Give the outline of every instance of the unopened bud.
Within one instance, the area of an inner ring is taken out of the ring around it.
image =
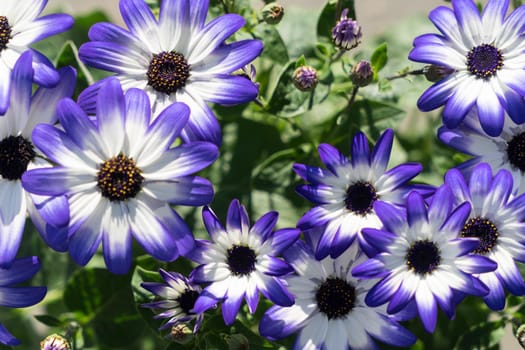
[[[520,325],[516,331],[515,335],[519,343],[524,350],[525,348],[525,325]]]
[[[233,334],[227,341],[229,346],[229,350],[246,350],[250,349],[250,345],[248,340],[244,335],[240,334]]]
[[[262,17],[264,21],[268,24],[274,25],[279,23],[283,17],[284,15],[284,7],[277,3],[273,2],[268,4],[262,9]]]
[[[170,334],[170,338],[174,341],[181,344],[185,344],[192,340],[193,338],[193,333],[191,329],[185,324],[180,323],[172,327]]]
[[[345,8],[342,12],[340,19],[332,30],[332,37],[334,44],[338,47],[342,49],[349,50],[358,46],[361,41],[362,33],[361,27],[358,22],[347,17],[348,12],[348,8]]]
[[[370,62],[363,60],[357,63],[353,68],[350,75],[350,79],[355,86],[362,87],[369,85],[373,81],[374,73],[372,68]]]
[[[293,81],[296,88],[302,91],[310,91],[314,89],[318,83],[318,77],[316,69],[310,66],[304,66],[300,67],[296,69],[293,75]]]
[[[434,64],[425,66],[424,70],[424,74],[426,79],[431,82],[436,82],[446,77],[455,72],[455,70],[451,68],[443,66],[433,65]]]
[[[69,341],[64,337],[58,334],[52,334],[45,338],[40,344],[40,349],[43,350],[71,350],[71,346]]]

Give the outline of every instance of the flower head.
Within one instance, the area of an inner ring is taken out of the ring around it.
[[[150,124],[150,106],[146,93],[137,89],[130,89],[124,95],[118,79],[111,79],[101,89],[97,106],[97,125],[93,123],[81,108],[70,99],[63,99],[58,105],[58,115],[64,131],[50,125],[38,125],[33,133],[33,141],[57,166],[52,168],[36,169],[25,172],[22,180],[26,190],[39,195],[58,196],[67,195],[70,213],[69,232],[69,251],[74,260],[81,265],[85,265],[95,253],[102,240],[106,265],[113,273],[126,273],[130,267],[132,255],[132,236],[154,258],[164,261],[169,261],[186,254],[193,248],[194,240],[191,232],[181,217],[171,208],[170,204],[197,206],[209,203],[213,195],[213,188],[208,180],[192,175],[211,164],[218,156],[217,146],[207,142],[198,142],[172,147],[174,140],[178,137],[188,118],[189,110],[184,104],[176,103],[162,111],[156,120]]]
[[[29,169],[45,167],[50,167],[51,163],[45,160],[39,149],[34,146],[32,136],[33,129],[38,123],[54,124],[57,120],[56,107],[60,99],[72,96],[75,85],[76,75],[72,68],[63,68],[58,72],[60,79],[59,83],[53,88],[39,87],[33,95],[33,84],[34,70],[32,66],[32,52],[22,54],[13,69],[13,83],[11,87],[10,104],[4,116],[0,118],[0,202],[4,204],[0,205],[0,266],[7,268],[16,255],[21,242],[28,212],[37,229],[48,245],[57,250],[62,251],[67,250],[67,226],[69,215],[66,199],[62,197],[52,198],[45,196],[34,196],[24,190],[21,180],[24,173]]]
[[[482,298],[492,310],[502,310],[505,305],[505,288],[515,295],[525,295],[525,284],[515,261],[525,262],[525,245],[524,241],[525,233],[525,194],[515,198],[511,197],[513,187],[511,174],[503,169],[497,172],[493,178],[491,169],[488,164],[482,163],[475,166],[467,182],[457,169],[450,169],[445,176],[445,183],[453,188],[454,202],[458,204],[465,202],[470,203],[472,209],[461,231],[461,237],[475,237],[479,239],[479,246],[472,251],[472,253],[483,255],[497,263],[497,269],[491,272],[483,273],[477,277],[489,288],[489,293]]]
[[[192,277],[196,283],[210,283],[204,290],[195,305],[194,312],[201,312],[223,300],[222,311],[225,323],[229,325],[234,322],[243,298],[246,299],[249,311],[253,313],[257,306],[259,298],[259,291],[272,302],[281,305],[289,305],[293,304],[293,298],[287,291],[279,277],[292,271],[289,264],[276,257],[297,239],[301,233],[296,229],[282,229],[273,231],[278,218],[277,212],[270,212],[264,215],[251,226],[245,209],[237,200],[233,200],[228,209],[226,227],[222,226],[219,220],[210,208],[205,207],[203,211],[203,221],[213,241],[203,241],[193,258],[201,264],[192,272]]]
[[[525,6],[518,7],[505,19],[509,3],[509,0],[489,0],[481,16],[474,0],[452,0],[453,10],[440,6],[430,13],[429,17],[442,34],[424,34],[414,39],[414,47],[408,56],[412,60],[446,67],[454,71],[425,91],[418,101],[418,107],[424,111],[432,110],[444,105],[443,122],[449,128],[457,127],[472,107],[476,105],[483,130],[491,136],[498,136],[503,128],[504,110],[517,123],[525,122],[525,100],[521,97],[525,95],[525,60],[522,53],[525,47],[523,39],[523,28],[525,24]]]
[[[195,313],[193,310],[195,303],[201,291],[201,287],[180,274],[175,272],[170,272],[160,269],[160,274],[165,283],[151,282],[143,282],[141,286],[162,299],[141,305],[141,306],[156,310],[166,310],[154,316],[155,319],[167,319],[166,323],[161,326],[159,330],[161,330],[176,326],[180,324],[185,324],[195,320],[195,324],[193,329],[193,333],[198,332],[204,316],[203,313]]]
[[[273,340],[280,339],[298,332],[294,349],[376,349],[374,339],[396,346],[408,347],[415,342],[416,337],[388,316],[384,307],[370,307],[365,304],[365,296],[373,284],[372,281],[355,278],[351,272],[352,268],[367,258],[359,249],[355,243],[336,259],[329,257],[317,261],[308,246],[299,240],[283,254],[293,267],[296,274],[286,276],[287,287],[295,297],[295,304],[290,306],[273,306],[266,312],[261,320],[259,328],[261,335]]]
[[[120,11],[129,31],[108,23],[97,23],[90,29],[89,36],[91,41],[81,46],[79,53],[81,59],[89,65],[116,73],[116,77],[120,80],[125,91],[133,87],[142,89],[147,93],[150,100],[154,118],[169,105],[175,102],[184,102],[190,107],[191,113],[189,121],[180,134],[185,141],[196,140],[211,141],[218,145],[221,141],[220,127],[207,102],[226,104],[233,104],[247,102],[257,97],[258,89],[250,80],[230,74],[251,62],[262,50],[261,42],[254,40],[245,40],[226,44],[225,40],[243,26],[245,22],[241,16],[234,14],[223,15],[206,24],[205,21],[208,10],[208,1],[172,0],[165,0],[161,2],[158,21],[143,0],[120,0]],[[81,94],[79,102],[86,111],[94,111],[97,92],[103,81],[92,86]]]
[[[0,116],[6,112],[9,104],[9,97],[13,81],[10,74],[22,53],[31,50],[33,54],[34,79],[39,85],[49,87],[56,85],[59,80],[59,76],[46,57],[34,50],[30,49],[30,45],[45,38],[65,31],[72,27],[74,18],[65,14],[53,14],[39,17],[48,0],[2,0],[0,4]]]
[[[335,45],[340,48],[346,50],[350,50],[358,46],[361,41],[362,33],[361,27],[358,22],[347,17],[349,10],[350,9],[346,8],[342,11],[340,19],[337,23],[332,30],[332,39]]]
[[[28,280],[34,276],[40,269],[40,263],[37,257],[17,258],[8,269],[0,268],[0,306],[4,307],[15,308],[27,307],[38,303],[43,299],[47,291],[46,287],[26,286],[15,286],[18,284]],[[10,346],[18,345],[21,342],[13,336],[1,323],[0,326],[0,343]]]
[[[407,182],[418,174],[422,168],[420,164],[408,163],[399,165],[387,171],[386,170],[390,155],[393,139],[393,131],[389,129],[382,134],[373,150],[369,149],[368,140],[363,133],[359,133],[354,136],[350,160],[329,144],[321,144],[318,150],[322,161],[328,169],[298,164],[294,164],[294,170],[298,175],[309,183],[297,187],[297,192],[310,201],[314,202],[316,206],[307,212],[298,222],[298,227],[305,231],[309,231],[314,228],[325,227],[316,248],[316,257],[322,258],[330,254],[335,257],[342,253],[358,236],[361,247],[371,249],[362,238],[361,231],[362,227],[369,227],[380,228],[381,224],[374,210],[374,202],[387,202],[402,206],[404,202],[404,197],[409,189]]]
[[[486,257],[469,253],[478,247],[479,241],[474,238],[458,238],[471,209],[469,203],[464,203],[452,212],[453,198],[450,188],[443,184],[433,195],[430,206],[426,206],[421,194],[415,191],[410,193],[407,200],[407,214],[389,204],[380,202],[375,203],[374,207],[384,226],[382,230],[374,229],[363,229],[363,237],[378,250],[378,254],[353,269],[354,276],[365,278],[382,278],[370,290],[365,300],[369,306],[378,306],[388,302],[387,312],[394,314],[404,309],[409,303],[414,302],[424,327],[429,332],[433,332],[436,325],[438,304],[450,319],[454,316],[458,295],[467,294],[482,296],[488,294],[488,288],[471,275],[495,270],[498,265]]]
[[[505,118],[502,132],[499,136],[491,137],[484,132],[477,117],[475,110],[468,113],[463,122],[459,127],[453,129],[443,126],[438,130],[438,136],[442,142],[456,149],[474,157],[457,166],[467,178],[478,163],[488,163],[491,167],[494,173],[501,169],[505,169],[511,173],[513,178],[513,193],[520,194],[525,192],[525,124],[515,124],[507,115]]]

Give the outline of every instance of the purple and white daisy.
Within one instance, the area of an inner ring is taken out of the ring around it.
[[[11,72],[21,54],[28,50],[32,50],[33,56],[34,80],[38,85],[49,87],[56,85],[59,80],[59,76],[46,57],[34,50],[30,49],[30,45],[45,38],[65,31],[71,28],[74,21],[71,16],[64,14],[54,14],[38,17],[46,5],[48,0],[1,0],[0,5],[0,115],[4,114],[8,108],[10,91],[12,83]]]
[[[156,310],[166,310],[155,315],[154,319],[169,319],[158,330],[163,330],[175,326],[182,323],[188,323],[195,320],[193,331],[195,334],[199,329],[204,317],[204,313],[194,313],[193,308],[197,299],[201,292],[201,287],[179,273],[175,272],[170,272],[160,269],[159,272],[165,283],[153,282],[142,282],[141,286],[162,299],[144,304],[140,306]]]
[[[47,291],[46,287],[34,286],[15,286],[18,284],[26,281],[32,278],[40,269],[40,263],[37,257],[17,258],[12,264],[9,269],[0,268],[0,307],[18,308],[27,307],[39,303],[44,297]],[[0,322],[0,343],[10,346],[20,345],[20,341],[15,338]]]
[[[464,203],[452,212],[453,198],[450,188],[446,185],[442,185],[436,191],[432,198],[431,204],[427,207],[421,194],[415,191],[410,193],[407,199],[407,213],[401,216],[398,209],[384,202],[377,202],[374,206],[377,214],[384,225],[384,229],[363,229],[363,237],[378,250],[379,254],[352,269],[354,275],[361,278],[382,278],[371,289],[365,299],[366,303],[371,306],[378,306],[388,302],[387,312],[394,314],[404,309],[410,302],[414,302],[424,327],[429,332],[433,332],[436,325],[438,304],[450,319],[454,316],[458,295],[469,294],[484,297],[488,292],[488,288],[472,275],[495,270],[498,264],[483,256],[469,253],[478,247],[480,240],[473,238],[458,238],[471,210],[469,203]]]
[[[471,204],[471,211],[461,231],[461,237],[475,237],[479,239],[479,246],[472,251],[472,253],[483,255],[496,262],[498,267],[495,271],[484,273],[477,276],[489,289],[489,294],[483,297],[486,304],[493,310],[502,310],[505,305],[505,293],[504,288],[508,289],[512,294],[520,296],[525,294],[525,283],[515,261],[525,262],[525,193],[518,197],[511,198],[512,186],[512,175],[507,170],[500,170],[493,178],[490,166],[484,162],[474,168],[467,183],[458,169],[450,169],[445,176],[445,183],[454,189],[453,194],[456,205],[466,201]]]
[[[32,52],[22,54],[13,69],[12,75],[13,79],[11,90],[9,107],[4,116],[0,118],[0,204],[0,267],[8,267],[15,257],[17,253],[21,242],[28,212],[37,229],[48,245],[57,250],[62,251],[67,250],[67,225],[69,218],[67,200],[63,197],[33,196],[25,191],[22,185],[21,178],[26,170],[43,167],[51,167],[50,163],[45,160],[41,152],[33,146],[32,133],[35,126],[40,123],[53,124],[57,121],[56,107],[60,99],[71,96],[74,90],[76,79],[75,71],[71,68],[63,68],[58,72],[60,79],[59,83],[53,88],[46,88],[40,87],[33,95],[33,83]]]
[[[412,60],[447,67],[455,71],[447,77],[439,81],[424,92],[418,101],[418,107],[423,111],[429,111],[444,105],[443,116],[443,123],[451,129],[457,127],[471,108],[476,105],[479,115],[479,120],[484,131],[491,136],[499,135],[503,127],[505,110],[516,123],[525,122],[525,100],[525,57],[523,53],[525,49],[524,31],[525,27],[525,6],[518,7],[505,19],[510,0],[489,0],[481,15],[474,0],[452,0],[453,9],[442,6],[436,8],[430,13],[429,18],[442,34],[424,34],[414,39],[414,47],[408,56]]]
[[[365,227],[380,228],[381,223],[374,210],[374,202],[386,202],[402,206],[404,202],[404,198],[408,190],[407,182],[420,173],[422,169],[421,164],[411,163],[401,164],[387,171],[387,167],[393,142],[393,131],[389,128],[380,137],[372,152],[369,148],[368,140],[364,134],[360,132],[354,136],[350,160],[333,147],[327,144],[321,144],[318,149],[321,160],[328,169],[298,164],[294,164],[294,171],[310,184],[298,186],[296,191],[308,200],[313,202],[317,205],[308,211],[298,222],[298,227],[303,231],[309,231],[314,228],[325,226],[324,231],[317,245],[316,252],[316,258],[322,258],[330,254],[335,257],[343,252],[357,237],[361,246],[367,251],[374,248],[367,245],[361,234],[361,229]]]
[[[109,270],[114,273],[126,273],[130,267],[132,256],[132,236],[154,258],[164,261],[170,261],[188,253],[194,247],[194,239],[190,230],[182,218],[171,208],[170,204],[199,206],[210,202],[213,196],[213,188],[208,180],[192,175],[214,162],[218,155],[217,146],[208,142],[197,142],[171,147],[189,118],[189,109],[184,104],[176,103],[162,111],[156,120],[150,124],[151,109],[147,95],[141,90],[131,89],[124,95],[118,79],[111,79],[101,88],[97,105],[97,126],[93,123],[81,108],[71,99],[63,99],[58,106],[58,117],[64,130],[48,125],[38,125],[33,132],[33,141],[57,167],[29,170],[23,176],[22,181],[25,189],[38,195],[57,196],[66,195],[69,202],[70,217],[69,228],[69,251],[74,260],[81,265],[87,264],[102,241],[105,261]]]
[[[255,40],[245,40],[225,44],[226,40],[244,25],[245,20],[237,14],[227,14],[216,18],[205,25],[209,4],[209,0],[162,0],[160,7],[160,13],[158,21],[144,0],[120,0],[120,11],[129,31],[109,23],[97,23],[89,31],[90,41],[80,47],[79,55],[85,63],[94,67],[116,73],[116,77],[120,80],[125,91],[133,87],[143,89],[150,98],[154,118],[162,110],[174,102],[184,102],[190,107],[191,115],[188,123],[180,135],[185,141],[202,140],[221,144],[221,133],[219,125],[207,102],[230,104],[244,103],[253,100],[258,95],[258,87],[248,79],[231,73],[243,67],[259,55],[262,49],[262,43]],[[93,110],[96,94],[101,83],[100,81],[82,93],[78,102],[88,111]]]
[[[525,124],[516,124],[507,116],[505,116],[503,129],[500,135],[493,137],[489,136],[483,131],[477,118],[476,110],[468,113],[463,122],[460,126],[452,130],[443,125],[438,131],[438,136],[441,141],[459,151],[474,157],[457,166],[467,178],[478,163],[488,163],[491,167],[494,173],[501,169],[505,169],[511,173],[513,178],[513,192],[518,194],[525,193]]]
[[[294,333],[299,332],[293,349],[320,349],[341,350],[352,349],[357,350],[376,349],[375,339],[394,346],[407,347],[417,341],[415,336],[396,322],[386,311],[386,307],[368,307],[365,302],[365,297],[373,284],[371,280],[355,278],[351,272],[353,267],[366,260],[366,255],[361,252],[357,244],[353,244],[341,255],[335,259],[327,257],[322,260],[316,260],[310,247],[299,240],[282,254],[295,270],[295,274],[285,277],[289,291],[295,296],[295,304],[290,306],[272,306],[262,317],[259,327],[260,334],[272,340],[282,339]]]
[[[250,313],[255,312],[259,298],[259,291],[268,299],[276,304],[286,306],[293,304],[293,298],[286,289],[279,277],[292,271],[290,265],[277,257],[281,252],[296,241],[301,233],[298,229],[282,229],[273,231],[278,218],[278,212],[268,212],[256,221],[251,228],[246,209],[237,200],[233,200],[228,208],[226,227],[223,227],[215,214],[208,206],[203,209],[203,220],[212,241],[200,241],[201,247],[194,252],[193,259],[201,264],[193,271],[191,276],[196,283],[210,283],[203,291],[195,304],[194,312],[200,313],[215,305],[218,301],[222,301],[222,312],[225,323],[229,325],[234,322],[243,299],[246,300]]]

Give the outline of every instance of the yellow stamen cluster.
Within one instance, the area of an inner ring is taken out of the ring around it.
[[[148,84],[156,90],[168,94],[175,92],[180,88],[184,86],[190,75],[190,67],[182,54],[175,52],[163,52],[154,55],[150,62],[150,64],[147,72]]]
[[[119,155],[108,160],[100,166],[97,176],[98,180],[97,184],[103,196],[107,198],[111,201],[124,201],[137,195],[140,190],[144,179],[141,174],[141,170],[136,165],[134,160],[120,153]]]

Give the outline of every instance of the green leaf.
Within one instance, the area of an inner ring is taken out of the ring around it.
[[[93,331],[99,343],[104,345],[116,347],[124,347],[133,344],[141,335],[145,324],[136,310],[130,285],[130,275],[115,275],[104,269],[94,268],[86,268],[75,273],[68,283],[64,292],[64,301],[69,310],[77,313],[80,323],[88,333]]]
[[[330,46],[326,44],[321,43],[317,43],[315,47],[315,51],[317,56],[324,60],[328,60],[332,54],[333,54],[334,50],[333,46]]]
[[[476,350],[496,350],[500,349],[500,341],[505,332],[504,327],[504,323],[501,319],[497,321],[480,323],[480,324],[474,326],[465,332],[463,334],[459,339],[454,348],[454,350],[461,350],[465,349]]]
[[[332,38],[331,32],[333,28],[337,22],[340,18],[340,14],[343,9],[348,8],[349,11],[347,16],[356,20],[356,16],[354,0],[339,0],[340,6],[339,10],[337,7],[338,0],[329,0],[324,7],[322,11],[318,20],[317,27],[317,32],[318,40],[326,42],[327,41],[331,42]]]
[[[284,117],[291,117],[303,113],[306,109],[305,104],[312,92],[306,92],[298,90],[294,85],[293,80],[293,75],[296,69],[294,60],[286,65],[280,75],[276,86],[267,107],[269,113],[278,115]]]
[[[278,193],[258,190],[254,189],[251,193],[251,202],[257,204],[253,206],[252,215],[254,219],[262,216],[270,211],[277,211],[279,214],[279,219],[277,225],[278,228],[291,227],[295,227],[295,226],[301,215],[302,211],[297,208],[289,198],[289,196],[284,196]]]
[[[306,65],[306,61],[304,55],[301,55],[297,60],[295,64],[295,67],[296,69],[302,66]]]
[[[382,43],[382,44],[378,46],[372,54],[371,59],[371,65],[374,71],[374,79],[377,79],[377,76],[380,70],[383,69],[386,64],[388,59],[387,52],[387,45],[386,43]]]
[[[274,63],[285,65],[289,61],[289,57],[287,49],[285,44],[278,31],[275,26],[269,25],[265,23],[262,23],[254,27],[253,33],[256,39],[260,39],[263,43],[264,47],[263,51],[260,57],[268,59]]]
[[[155,319],[153,317],[154,313],[151,309],[140,307],[141,304],[153,301],[155,296],[140,285],[143,282],[162,282],[158,269],[150,270],[145,269],[140,266],[136,266],[132,278],[131,283],[135,304],[138,305],[137,310],[145,322],[154,332],[158,334],[158,330],[164,321]]]
[[[41,323],[50,327],[59,327],[64,325],[64,322],[61,321],[55,317],[50,315],[35,315],[34,317]]]
[[[324,141],[333,143],[331,144],[346,143],[359,129],[376,139],[383,130],[390,127],[394,127],[398,119],[404,115],[404,111],[395,105],[380,101],[368,99],[362,99],[354,102],[350,109],[346,108],[341,114],[335,126],[335,131],[328,131],[332,138]]]

